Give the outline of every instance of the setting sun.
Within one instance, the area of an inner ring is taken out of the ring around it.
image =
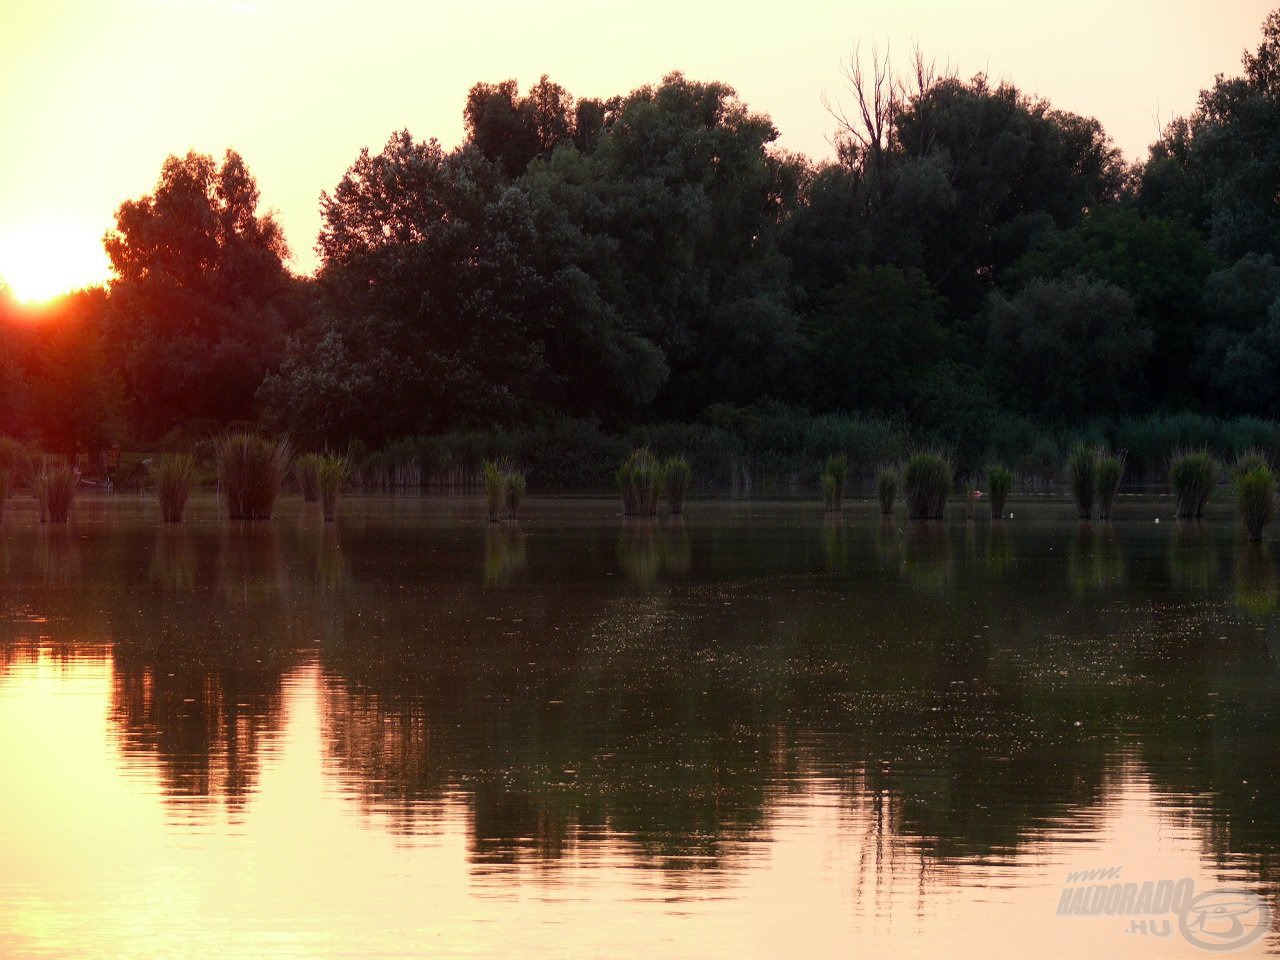
[[[109,275],[109,264],[100,241],[85,225],[67,222],[51,222],[10,227],[0,232],[0,283],[7,285],[18,300],[27,303],[39,303],[73,290],[104,282]]]

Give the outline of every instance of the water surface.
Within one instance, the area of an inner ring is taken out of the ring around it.
[[[624,522],[612,500],[531,499],[519,524],[483,522],[479,501],[459,498],[350,498],[336,528],[293,499],[269,525],[220,522],[212,497],[195,501],[187,524],[163,526],[151,501],[103,496],[84,500],[69,527],[40,526],[24,502],[9,505],[0,535],[0,957],[953,957],[1206,956],[1182,936],[1132,931],[1130,917],[1056,915],[1068,873],[1118,867],[1120,881],[1174,880],[1259,894],[1274,908],[1280,887],[1280,781],[1277,762],[1277,544],[1245,545],[1227,512],[1200,524],[1172,523],[1166,502],[1132,499],[1114,524],[1079,524],[1065,504],[1017,501],[1005,522],[885,523],[864,503],[831,520],[808,502],[691,502],[685,518]],[[1242,955],[1274,953],[1280,942],[1269,934]]]

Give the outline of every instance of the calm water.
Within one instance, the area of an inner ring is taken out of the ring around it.
[[[1199,525],[1172,523],[1166,503],[1129,500],[1115,524],[1079,525],[1066,505],[1014,502],[1012,521],[885,526],[865,503],[832,523],[812,503],[693,502],[684,521],[623,522],[611,500],[530,500],[521,523],[491,528],[474,499],[351,499],[336,530],[295,500],[269,526],[219,523],[212,498],[194,503],[188,524],[165,529],[149,500],[89,497],[67,529],[40,527],[26,502],[11,503],[0,529],[0,957],[957,957],[1204,956],[1163,913],[1165,938],[1133,928],[1130,916],[1057,917],[1069,872],[1120,867],[1119,882],[1192,879],[1196,893],[1226,887],[1280,903],[1280,635],[1276,623],[1280,544],[1243,545],[1228,512]],[[1270,933],[1242,955],[1277,952],[1280,939]]]

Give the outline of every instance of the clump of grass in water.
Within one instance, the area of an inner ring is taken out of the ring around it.
[[[1176,515],[1180,518],[1201,518],[1217,479],[1217,464],[1207,450],[1180,452],[1171,462],[1169,476],[1176,500]]]
[[[19,466],[23,458],[22,449],[19,443],[7,437],[0,437],[0,520],[2,520],[5,504],[12,490]]]
[[[230,520],[269,520],[289,466],[289,449],[286,441],[271,441],[255,435],[245,433],[226,436],[218,442],[215,451],[215,463],[219,486],[225,499]]]
[[[193,488],[196,465],[195,458],[188,453],[161,457],[153,469],[152,476],[155,483],[155,489],[164,522],[182,522],[185,508]]]
[[[844,455],[828,457],[821,479],[824,495],[825,507],[828,512],[841,512],[843,496],[848,472],[847,461]]]
[[[623,499],[624,513],[629,516],[656,516],[658,501],[663,485],[663,466],[648,448],[638,448],[632,452],[619,468],[617,479]]]
[[[351,473],[352,465],[349,457],[332,453],[326,453],[322,455],[315,455],[315,480],[317,497],[321,505],[323,517],[326,522],[334,522],[337,518],[341,493]]]
[[[663,470],[665,492],[671,514],[681,514],[685,496],[692,479],[692,470],[688,460],[682,457],[671,457],[664,463]]]
[[[927,452],[916,454],[909,459],[903,470],[902,479],[909,515],[913,519],[942,519],[945,509],[946,500],[952,486],[953,466],[950,460],[940,453]]]
[[[506,502],[507,494],[507,473],[495,461],[485,460],[482,469],[485,503],[490,522],[499,522],[501,518],[501,511]]]
[[[322,457],[314,453],[308,453],[297,458],[294,465],[294,473],[301,493],[305,502],[317,502],[320,498],[318,471]]]
[[[31,479],[32,489],[39,505],[41,522],[67,523],[79,484],[79,472],[64,459],[60,458],[43,458],[33,471]]]
[[[1100,450],[1097,456],[1096,472],[1099,513],[1100,519],[1107,520],[1111,519],[1115,500],[1124,477],[1126,466],[1126,458],[1124,453],[1112,455]]]
[[[1096,450],[1078,442],[1071,450],[1067,462],[1068,483],[1071,494],[1081,519],[1088,519],[1092,517],[1094,502],[1097,495],[1098,475],[1098,459]]]
[[[518,518],[519,508],[524,496],[527,485],[527,477],[524,471],[509,467],[505,472],[505,496],[508,518],[514,520]]]
[[[1237,470],[1234,480],[1237,494],[1240,517],[1251,541],[1261,541],[1264,527],[1275,518],[1275,481],[1271,469],[1263,462],[1245,466],[1244,470]]]
[[[892,516],[898,486],[898,477],[896,471],[888,468],[883,468],[877,473],[876,482],[876,491],[882,516]]]
[[[1005,505],[1014,483],[1014,474],[1002,465],[992,465],[987,467],[987,476],[988,496],[990,504],[992,517],[997,519],[1003,517]]]

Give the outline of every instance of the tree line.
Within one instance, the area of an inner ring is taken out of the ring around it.
[[[730,86],[679,75],[607,100],[576,98],[546,77],[522,93],[514,81],[473,86],[463,108],[467,137],[455,150],[399,130],[376,152],[363,148],[332,191],[322,193],[317,275],[300,279],[287,269],[287,244],[240,155],[168,157],[152,194],[122,203],[105,244],[115,276],[108,286],[68,296],[38,325],[0,298],[0,431],[68,450],[115,439],[154,444],[253,421],[309,444],[380,446],[398,438],[580,421],[610,435],[657,423],[724,424],[763,410],[775,419],[854,414],[899,424],[915,438],[979,455],[995,432],[1037,432],[1188,411],[1213,417],[1280,417],[1280,11],[1273,12],[1237,76],[1217,76],[1189,116],[1172,121],[1141,162],[1128,164],[1098,123],[980,74],[967,80],[918,58],[900,73],[887,59],[851,60],[845,104],[834,104],[836,157],[821,162],[777,148],[774,124],[739,100]]]

